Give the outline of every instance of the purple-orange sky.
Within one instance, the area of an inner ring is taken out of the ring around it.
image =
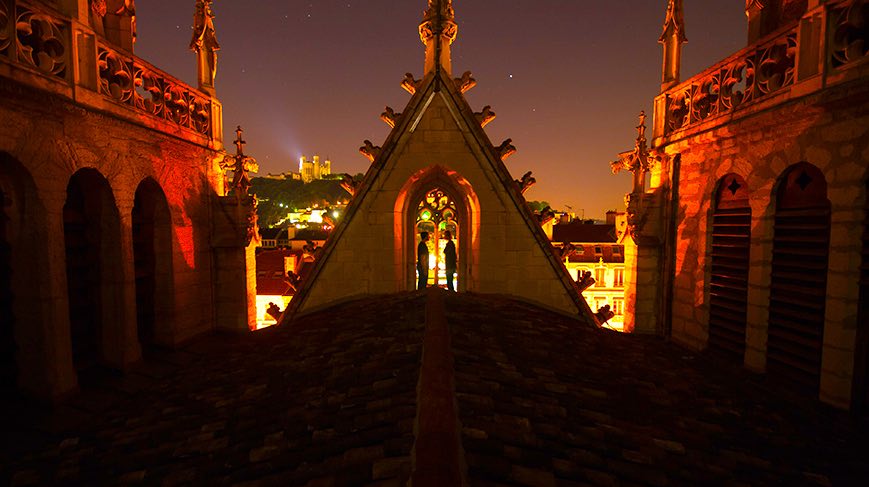
[[[466,95],[475,111],[489,104],[499,117],[485,128],[495,146],[509,136],[519,151],[505,162],[515,178],[532,169],[537,182],[525,197],[550,202],[555,209],[569,206],[585,217],[602,217],[607,209],[624,209],[623,196],[631,187],[628,174],[611,175],[609,164],[618,152],[632,148],[638,112],[643,108],[651,115],[653,97],[660,91],[661,47],[658,43],[667,0],[453,0],[460,34],[452,47],[454,76],[470,69],[479,84]],[[215,0],[217,36],[221,45],[216,83],[218,98],[223,102],[227,145],[231,147],[236,124],[244,127],[247,152],[258,159],[261,175],[298,169],[298,157],[317,155],[331,158],[333,172],[364,173],[370,164],[357,150],[365,138],[381,146],[390,128],[378,119],[386,104],[401,112],[410,96],[398,85],[407,71],[421,78],[424,51],[417,32],[426,0]],[[137,2],[138,38],[136,54],[192,85],[196,85],[195,56],[188,49],[195,0],[149,0]],[[682,76],[683,80],[745,46],[746,32],[743,0],[684,0],[688,43],[684,48]]]

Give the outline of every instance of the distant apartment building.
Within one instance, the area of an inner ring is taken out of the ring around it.
[[[618,242],[617,221],[619,214],[615,212],[608,212],[605,225],[580,220],[568,221],[563,220],[552,226],[550,237],[554,246],[559,250],[569,245],[571,249],[565,256],[565,264],[573,279],[579,279],[584,271],[589,271],[595,280],[594,284],[582,293],[592,310],[596,312],[603,306],[609,305],[611,310],[615,315],[603,326],[619,331],[623,331],[625,304],[624,283],[625,263],[623,246]]]

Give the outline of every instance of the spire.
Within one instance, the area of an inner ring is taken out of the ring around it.
[[[443,69],[447,74],[451,74],[451,63],[450,46],[457,36],[457,26],[451,0],[428,0],[428,7],[424,13],[423,21],[419,27],[420,38],[426,47],[425,62],[425,75]]]
[[[681,56],[682,45],[686,42],[683,8],[683,4],[682,0],[669,0],[668,3],[666,17],[663,26],[663,31],[659,41],[663,46],[662,91],[663,91],[679,83],[680,78]]]

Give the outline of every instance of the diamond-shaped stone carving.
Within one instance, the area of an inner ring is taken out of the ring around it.
[[[806,188],[813,180],[807,173],[805,170],[795,179],[796,184],[799,185],[802,190],[805,190]]]
[[[727,189],[732,193],[730,194],[735,195],[737,191],[741,188],[741,185],[737,182],[736,178],[733,178],[731,182],[727,187]]]

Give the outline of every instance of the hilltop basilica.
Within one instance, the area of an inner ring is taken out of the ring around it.
[[[198,86],[187,85],[134,55],[135,8],[132,0],[0,0],[0,387],[29,400],[4,425],[3,468],[15,485],[124,483],[302,485],[616,485],[621,481],[693,485],[714,483],[825,484],[867,474],[859,436],[839,415],[869,412],[868,224],[869,220],[869,4],[864,0],[746,0],[747,46],[688,80],[680,77],[681,50],[691,26],[679,0],[662,1],[662,83],[651,116],[641,115],[633,149],[621,153],[612,168],[634,176],[618,241],[624,248],[625,336],[600,329],[600,314],[589,308],[561,250],[555,250],[522,195],[534,178],[511,176],[503,161],[516,150],[510,139],[492,142],[484,129],[496,117],[489,107],[473,109],[463,95],[477,84],[471,73],[453,73],[451,51],[459,30],[452,0],[429,0],[418,30],[426,55],[420,78],[410,74],[399,84],[411,95],[405,107],[380,114],[392,130],[380,145],[366,140],[360,150],[372,163],[362,181],[342,181],[353,197],[344,216],[302,275],[286,276],[297,291],[274,328],[256,332],[255,291],[256,199],[249,194],[248,172],[256,168],[238,128],[232,150],[224,149],[222,110],[215,85],[218,45],[211,0],[195,0],[192,44],[198,66]],[[442,251],[449,230],[457,248],[457,293],[445,292]],[[427,288],[418,291],[417,253],[421,242],[431,250]]]

